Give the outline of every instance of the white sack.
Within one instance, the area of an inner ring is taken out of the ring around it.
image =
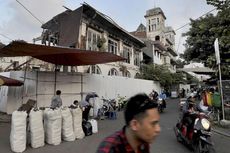
[[[14,111],[12,115],[11,126],[10,140],[11,150],[14,152],[21,152],[25,151],[26,147],[26,133],[27,117],[27,113],[23,111]]]
[[[87,121],[90,122],[92,126],[92,131],[93,133],[97,133],[98,131],[98,124],[96,120],[95,119],[91,119]]]
[[[40,110],[35,111],[33,108],[30,112],[29,117],[29,121],[30,137],[30,142],[32,147],[35,148],[36,148],[44,146],[45,142],[44,144],[45,139],[44,134],[43,117],[43,112]]]
[[[62,119],[62,137],[64,141],[74,141],[75,139],[75,137],[73,129],[73,121],[71,113],[69,108],[67,107],[65,107],[61,109]]]
[[[76,139],[80,139],[84,138],[85,135],[82,128],[82,110],[79,108],[75,108],[77,109],[71,109],[71,111],[73,119],[73,128],[75,136]]]
[[[50,109],[46,109],[44,112],[44,123],[45,135],[45,139],[47,143],[53,145],[57,145],[61,143],[61,132],[62,120],[61,113],[60,109],[53,109],[55,110]]]

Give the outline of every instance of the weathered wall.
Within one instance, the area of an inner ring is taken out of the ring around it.
[[[137,93],[142,92],[149,94],[153,88],[159,92],[160,88],[159,83],[151,81],[123,77],[113,76],[108,76],[88,74],[76,73],[69,73],[57,72],[56,79],[56,89],[60,89],[62,92],[61,96],[63,101],[63,105],[69,105],[75,100],[81,100],[81,92],[83,92],[83,99],[88,92],[95,92],[99,95],[100,99],[102,96],[109,99],[113,98],[117,98],[118,95],[129,97]],[[27,72],[26,75],[25,85],[20,87],[9,87],[8,94],[8,99],[2,100],[0,102],[0,111],[6,112],[10,114],[19,107],[22,103],[26,103],[28,99],[37,99],[39,108],[40,107],[50,106],[51,99],[54,94],[55,88],[55,72],[34,72]],[[11,72],[9,77],[17,79],[23,80],[25,74],[21,71],[16,72]],[[4,105],[2,105],[8,103],[6,108]],[[2,94],[0,90],[0,95]]]

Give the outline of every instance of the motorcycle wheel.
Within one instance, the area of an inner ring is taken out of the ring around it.
[[[213,146],[208,145],[210,144],[201,144],[203,143],[199,140],[198,144],[194,145],[193,149],[194,147],[194,153],[216,153],[214,148],[213,147]]]
[[[198,143],[197,143],[193,145],[194,153],[202,153],[202,149],[201,142],[199,139]]]
[[[178,127],[174,127],[174,131],[176,136],[176,138],[178,142],[182,142],[182,139],[179,135],[178,130],[177,132],[178,128],[177,130]]]

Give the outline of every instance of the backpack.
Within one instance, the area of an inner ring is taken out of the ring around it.
[[[93,135],[92,134],[92,124],[90,122],[83,120],[82,123],[82,127],[85,134],[85,136]]]

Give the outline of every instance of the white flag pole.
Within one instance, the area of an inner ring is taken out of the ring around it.
[[[219,80],[220,92],[221,98],[222,108],[223,120],[225,120],[224,104],[223,95],[222,84],[221,69],[220,65],[220,61],[219,46],[218,39],[217,37],[214,43],[215,51],[216,59],[219,71]]]

